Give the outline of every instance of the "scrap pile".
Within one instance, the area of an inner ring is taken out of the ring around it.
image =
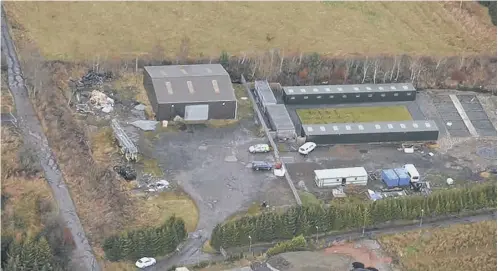
[[[118,119],[112,119],[111,122],[111,128],[113,129],[113,133],[118,142],[118,143],[120,147],[120,152],[125,155],[125,158],[129,161],[136,161],[138,158],[138,150],[137,148],[122,128],[119,124],[117,120]]]
[[[89,70],[81,79],[77,80],[71,80],[71,83],[78,89],[88,88],[93,87],[101,87],[105,81],[112,79],[112,74],[111,72],[99,73],[92,70]]]

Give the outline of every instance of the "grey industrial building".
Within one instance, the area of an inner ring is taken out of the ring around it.
[[[281,104],[270,104],[266,106],[266,115],[270,123],[272,130],[276,131],[277,138],[282,139],[291,139],[296,137],[296,133],[294,124],[287,110],[285,105]]]
[[[351,85],[328,85],[306,86],[289,86],[283,87],[284,104],[335,104],[354,103],[377,102],[410,101],[414,101],[416,97],[416,90],[411,83],[392,83],[390,84],[373,84]]]
[[[186,120],[199,121],[210,119],[235,119],[237,112],[237,103],[235,93],[229,76],[225,69],[219,64],[202,64],[198,65],[180,65],[158,66],[148,66],[144,67],[144,76],[143,83],[157,120],[171,120],[178,115]]]
[[[255,81],[255,95],[264,113],[265,111],[266,113],[266,106],[269,105],[273,105],[277,104],[277,101],[275,96],[267,80],[259,80],[259,81]]]
[[[394,142],[429,141],[436,141],[439,135],[439,131],[435,122],[431,120],[415,121],[379,122],[363,123],[355,123],[302,125],[302,136],[305,136],[307,141],[315,142],[317,144],[345,144],[368,143]]]

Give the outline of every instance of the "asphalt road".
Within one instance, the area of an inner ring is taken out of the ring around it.
[[[28,92],[22,76],[21,68],[13,42],[10,35],[5,13],[2,6],[2,42],[1,46],[3,54],[7,58],[8,72],[8,84],[14,98],[17,118],[17,125],[22,131],[24,138],[24,143],[33,147],[36,151],[40,162],[45,174],[45,177],[51,188],[58,207],[60,215],[66,226],[70,230],[76,246],[71,259],[71,270],[89,270],[98,271],[100,268],[93,253],[92,249],[86,237],[81,223],[77,215],[76,210],[60,170],[57,164],[55,156],[50,148],[46,137],[28,96]]]

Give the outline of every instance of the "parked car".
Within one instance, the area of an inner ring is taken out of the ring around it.
[[[272,164],[269,163],[264,161],[254,161],[253,160],[252,165],[253,170],[259,171],[260,170],[272,170],[273,167]]]
[[[149,267],[156,264],[156,260],[154,258],[144,257],[143,257],[136,262],[136,266],[141,269],[148,267]]]
[[[267,144],[257,144],[249,147],[249,152],[252,153],[265,153],[270,151],[270,146]]]
[[[312,142],[307,142],[301,146],[298,150],[299,153],[305,155],[309,154],[312,151],[317,147],[316,143]]]

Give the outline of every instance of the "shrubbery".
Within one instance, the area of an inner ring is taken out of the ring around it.
[[[111,236],[104,241],[103,248],[107,259],[114,261],[125,259],[132,260],[136,260],[142,257],[151,257],[163,255],[174,251],[181,242],[186,238],[187,233],[183,219],[172,217],[159,227],[143,229],[126,232],[120,235]]]
[[[309,236],[318,232],[327,232],[359,228],[364,225],[369,226],[396,220],[410,220],[419,219],[423,212],[424,217],[431,217],[458,213],[464,211],[469,211],[487,208],[495,208],[497,200],[496,183],[485,183],[469,187],[435,191],[430,196],[410,196],[393,199],[386,199],[373,202],[333,204],[328,208],[320,206],[299,206],[291,208],[283,213],[266,213],[256,216],[242,218],[222,224],[218,224],[212,232],[211,245],[214,249],[234,247],[249,244],[249,236],[253,237],[251,242],[270,242],[276,240],[288,240],[297,235]]]
[[[266,255],[271,256],[285,252],[305,250],[307,244],[306,240],[303,235],[299,235],[299,236],[292,238],[291,240],[280,242],[273,247],[267,250]]]

